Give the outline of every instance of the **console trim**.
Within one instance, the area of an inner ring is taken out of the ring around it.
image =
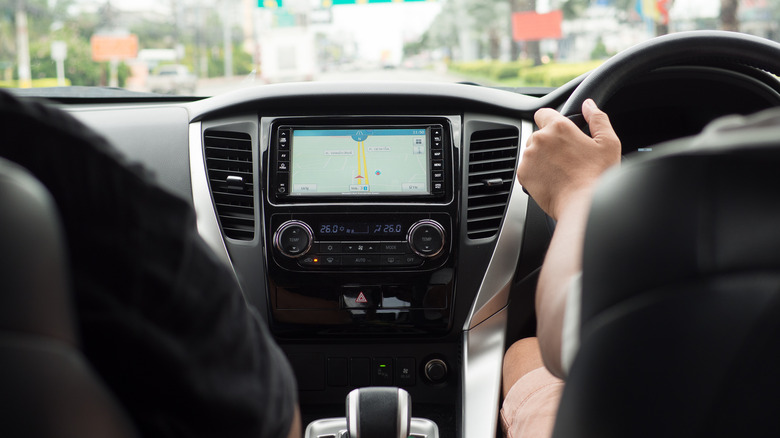
[[[472,329],[500,310],[508,304],[509,291],[519,258],[522,247],[522,239],[527,211],[528,195],[523,192],[519,183],[515,177],[505,216],[495,248],[467,319],[464,325],[464,330]],[[522,159],[522,155],[527,141],[533,131],[533,124],[524,120],[521,124],[521,136],[518,166]]]
[[[463,345],[462,389],[461,424],[462,437],[495,437],[499,408],[502,368],[506,336],[505,332],[508,315],[506,306],[476,327],[464,332]]]

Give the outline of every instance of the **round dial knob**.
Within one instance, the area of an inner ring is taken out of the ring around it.
[[[279,252],[285,256],[291,258],[296,258],[302,256],[308,252],[312,245],[313,239],[313,231],[306,223],[296,220],[292,220],[283,223],[276,231],[274,235],[274,245]]]
[[[422,220],[413,224],[410,228],[407,237],[408,242],[412,250],[420,256],[429,258],[434,257],[440,253],[444,247],[445,243],[445,235],[443,227],[437,222],[432,220]]]
[[[432,359],[426,363],[424,368],[425,376],[430,382],[435,383],[439,383],[445,381],[447,377],[448,373],[448,369],[446,363],[440,359]]]

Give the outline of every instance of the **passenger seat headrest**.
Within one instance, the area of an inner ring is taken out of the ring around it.
[[[602,311],[641,292],[718,275],[780,270],[780,112],[775,111],[748,117],[730,117],[711,124],[700,136],[655,147],[652,156],[643,156],[607,173],[599,183],[593,201],[587,227],[583,256],[582,327]]]
[[[0,331],[4,331],[52,337],[71,345],[77,346],[77,337],[75,331],[73,305],[71,301],[69,278],[59,215],[55,204],[45,187],[26,170],[0,157],[0,243]]]

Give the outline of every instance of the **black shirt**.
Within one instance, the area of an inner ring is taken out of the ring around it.
[[[36,102],[22,101],[0,92],[0,124],[3,128],[0,155],[27,168],[50,190],[61,214],[68,248],[82,351],[128,411],[143,437],[286,437],[291,425],[296,401],[295,381],[286,359],[272,340],[262,319],[244,300],[234,275],[211,251],[197,233],[194,213],[189,203],[162,189],[141,167],[131,165],[101,137],[64,112]]]

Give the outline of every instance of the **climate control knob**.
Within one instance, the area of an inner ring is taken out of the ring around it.
[[[304,222],[295,220],[291,220],[283,223],[275,232],[273,241],[276,249],[283,255],[290,258],[297,258],[302,256],[310,250],[314,239],[312,229]]]
[[[434,257],[441,253],[445,245],[445,233],[443,227],[437,222],[433,220],[420,220],[412,225],[409,230],[407,236],[407,240],[411,249],[417,254],[423,257],[429,258]]]

